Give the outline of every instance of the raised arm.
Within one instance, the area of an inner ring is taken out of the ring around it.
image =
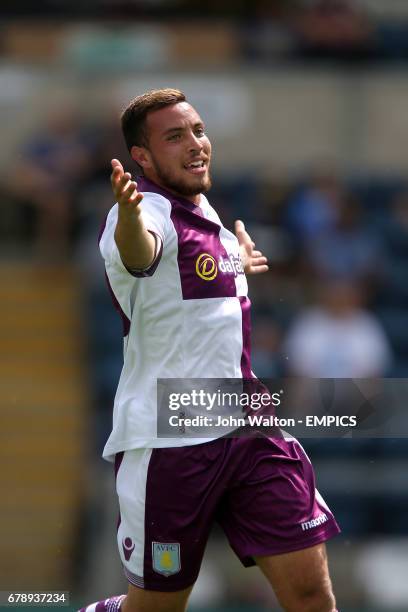
[[[131,180],[131,174],[124,171],[123,167],[118,159],[111,160],[112,167],[111,182],[114,195],[118,204],[118,219],[115,231],[115,240],[123,263],[130,270],[142,270],[148,268],[152,263],[155,257],[156,243],[154,236],[145,228],[141,214],[140,202],[143,198],[143,194],[137,191],[137,183]]]

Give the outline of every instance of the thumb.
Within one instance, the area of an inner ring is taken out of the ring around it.
[[[246,248],[248,244],[252,249],[252,242],[249,235],[246,230],[244,224],[241,220],[237,220],[235,223],[235,230],[238,241],[240,245],[245,245]]]
[[[236,220],[235,223],[235,232],[239,241],[243,240],[245,236],[244,236],[246,232],[245,231],[245,227],[244,223],[240,220]]]

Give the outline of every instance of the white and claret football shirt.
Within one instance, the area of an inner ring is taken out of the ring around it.
[[[118,211],[117,203],[110,211],[101,234],[100,247],[113,300],[122,317],[124,328],[124,363],[114,402],[113,429],[102,455],[110,461],[115,453],[134,448],[190,445],[209,441],[208,439],[156,438],[157,408],[156,386],[158,378],[250,378],[250,304],[247,294],[247,284],[239,254],[239,246],[235,235],[223,226],[217,214],[203,195],[198,206],[161,188],[143,177],[138,179],[138,189],[145,194],[140,205],[144,224],[158,239],[158,253],[151,268],[142,272],[129,272],[122,262],[114,237]]]

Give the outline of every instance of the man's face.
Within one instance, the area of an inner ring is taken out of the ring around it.
[[[207,191],[212,186],[209,171],[211,155],[211,144],[205,133],[203,121],[193,107],[186,102],[181,102],[148,114],[146,121],[146,130],[148,137],[148,146],[144,149],[146,156],[146,161],[142,165],[146,177],[175,193],[188,198],[197,203],[199,202],[199,194]]]

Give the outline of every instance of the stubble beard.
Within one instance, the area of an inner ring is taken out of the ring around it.
[[[185,197],[189,197],[208,192],[212,185],[210,173],[208,168],[206,173],[196,185],[188,183],[188,182],[174,177],[171,172],[167,172],[164,168],[159,165],[156,160],[152,157],[155,171],[162,185],[171,191]]]

